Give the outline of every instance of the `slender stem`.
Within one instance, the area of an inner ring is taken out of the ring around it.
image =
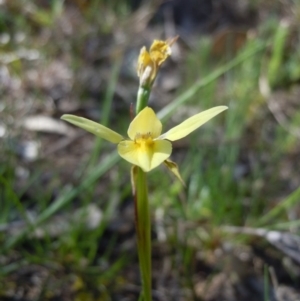
[[[150,94],[150,88],[148,89],[144,87],[140,86],[138,92],[137,96],[136,113],[137,114],[143,109],[147,106],[148,101]]]
[[[152,285],[151,276],[151,229],[150,212],[148,198],[147,180],[146,173],[142,169],[138,167],[137,169],[136,182],[135,205],[135,214],[136,224],[137,240],[138,252],[141,275],[142,281],[143,291],[143,295],[144,301],[152,301],[152,296],[151,289]]]
[[[152,295],[151,288],[152,290],[151,271],[151,228],[150,211],[148,197],[147,177],[145,172],[139,167],[135,166],[133,169],[132,177],[135,187],[133,187],[135,198],[135,217],[137,237],[137,242],[139,262],[142,284],[142,291],[139,300],[148,301],[152,301]],[[140,85],[137,95],[136,114],[143,110],[147,105],[151,90],[151,87],[148,88]]]

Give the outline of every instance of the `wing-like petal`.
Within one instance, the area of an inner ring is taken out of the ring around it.
[[[146,173],[153,169],[159,165],[169,157],[172,151],[172,147],[170,142],[161,140],[157,141],[154,141],[152,146],[142,146],[138,145],[133,141],[128,140],[124,140],[119,143],[118,148],[119,155],[127,161],[142,168]]]
[[[161,133],[162,129],[162,125],[160,121],[156,116],[153,110],[149,107],[145,107],[134,119],[131,123],[128,130],[128,135],[131,140],[135,139],[137,134],[142,135],[146,135],[150,133],[152,138],[154,138],[158,137]]]
[[[97,136],[116,144],[120,142],[123,138],[121,135],[110,129],[102,125],[90,120],[85,118],[67,114],[65,114],[60,118],[85,130]]]
[[[182,138],[186,136],[204,124],[212,118],[228,108],[229,107],[223,106],[218,106],[205,111],[195,115],[187,119],[177,126],[176,126],[170,130],[159,137],[156,139],[166,139],[172,141],[174,141]]]
[[[185,183],[182,178],[179,171],[178,165],[174,162],[168,159],[169,160],[165,160],[164,163],[169,170],[170,171],[172,172],[183,185],[184,186],[186,187]]]

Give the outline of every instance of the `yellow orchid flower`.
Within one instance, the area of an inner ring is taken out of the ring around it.
[[[218,106],[194,115],[165,133],[161,135],[162,129],[161,121],[157,117],[153,110],[149,107],[145,107],[133,120],[129,125],[128,134],[129,139],[125,139],[123,136],[104,126],[88,119],[66,114],[60,118],[69,122],[108,141],[118,145],[118,154],[127,161],[139,167],[145,172],[150,171],[165,161],[168,167],[172,161],[166,160],[170,157],[172,150],[172,146],[170,141],[178,140],[186,136],[195,130],[215,116],[228,108],[225,106]]]
[[[150,48],[149,52],[147,51],[145,46],[141,49],[140,54],[138,59],[137,70],[138,77],[140,78],[140,86],[144,86],[151,87],[156,77],[158,70],[161,65],[171,54],[171,47],[174,42],[178,39],[178,35],[177,37],[164,41],[158,40],[154,40]]]

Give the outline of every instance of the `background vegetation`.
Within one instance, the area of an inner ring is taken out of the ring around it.
[[[130,121],[130,105],[135,102],[138,83],[135,66],[140,47],[151,44],[153,39],[163,39],[179,35],[172,56],[160,73],[149,103],[163,120],[165,130],[196,112],[218,105],[227,105],[229,109],[189,137],[175,143],[173,158],[179,165],[183,177],[187,184],[186,189],[163,168],[158,168],[149,174],[150,196],[153,215],[153,278],[155,300],[300,300],[300,241],[299,237],[300,165],[300,84],[300,4],[296,1],[198,1],[140,2],[136,1],[74,0],[33,1],[1,0],[0,6],[0,300],[136,300],[140,290],[134,227],[133,207],[128,163],[119,159],[114,148],[86,133],[59,120],[63,113],[79,115],[98,121],[125,135]]]

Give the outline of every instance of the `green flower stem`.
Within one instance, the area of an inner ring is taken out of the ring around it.
[[[137,114],[143,109],[147,106],[148,102],[148,101],[150,94],[151,89],[140,86],[138,92],[137,96],[136,113]]]
[[[152,301],[152,296],[151,289],[152,285],[151,276],[151,226],[150,211],[148,199],[148,195],[147,180],[146,174],[141,168],[137,167],[136,181],[135,202],[135,217],[136,223],[137,241],[139,262],[141,274],[142,281],[143,291],[142,290],[143,301]]]
[[[151,288],[152,290],[151,253],[151,226],[150,211],[148,197],[147,177],[145,172],[139,167],[135,166],[133,170],[133,176],[135,196],[135,217],[137,237],[137,242],[139,262],[141,274],[142,286],[142,291],[139,300],[148,301],[152,301],[152,295]],[[147,106],[151,90],[151,87],[144,87],[140,85],[137,95],[136,114],[137,114]]]

